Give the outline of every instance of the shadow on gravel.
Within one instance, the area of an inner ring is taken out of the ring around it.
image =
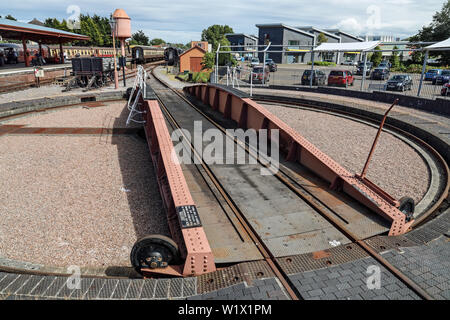
[[[143,134],[129,134],[125,135],[113,135],[111,139],[111,144],[117,145],[118,156],[123,183],[123,192],[126,192],[129,206],[137,239],[149,234],[157,234],[170,235],[167,223],[166,213],[164,209],[155,174],[147,143]],[[124,102],[124,108],[120,116],[114,120],[114,128],[124,128],[127,116],[129,112]],[[130,127],[135,127],[139,125],[131,123]]]

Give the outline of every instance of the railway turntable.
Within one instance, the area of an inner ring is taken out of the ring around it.
[[[414,203],[410,199],[398,201],[363,177],[355,177],[305,141],[278,119],[238,92],[218,86],[196,86],[184,88],[191,96],[167,89],[163,82],[151,76],[149,82],[144,82],[149,76],[144,73],[130,96],[129,107],[130,111],[129,120],[143,123],[163,196],[171,227],[172,239],[156,237],[150,241],[146,238],[137,241],[131,255],[132,262],[136,269],[144,274],[193,275],[208,273],[222,267],[239,262],[265,260],[276,269],[277,259],[305,254],[325,252],[332,248],[353,243],[381,234],[398,235],[406,233],[413,222]],[[277,168],[273,169],[267,155],[258,154],[251,145],[231,134],[226,130],[251,127],[280,129],[280,147],[282,155]],[[209,161],[202,152],[210,147],[210,142],[222,139],[223,143],[210,154],[223,161]],[[231,109],[232,102],[247,108],[245,113]],[[292,138],[302,142],[302,148],[292,149]],[[183,206],[175,204],[181,194],[186,202]],[[176,174],[166,171],[174,164],[171,160],[176,162]],[[196,233],[197,243],[191,242],[192,229]],[[165,251],[169,252],[166,259],[160,255]],[[201,267],[194,267],[200,257]],[[180,163],[180,150],[189,156],[183,155]],[[243,153],[244,162],[237,161]]]

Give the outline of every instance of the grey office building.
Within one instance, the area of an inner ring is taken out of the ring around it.
[[[358,42],[365,40],[337,29],[321,29],[311,26],[293,27],[280,23],[274,24],[258,24],[255,26],[259,29],[258,38],[258,45],[267,45],[270,41],[271,45],[267,52],[267,58],[271,58],[277,63],[287,64],[288,63],[307,63],[311,61],[311,48],[317,46],[317,39],[320,33],[325,35],[328,43],[335,43]],[[332,52],[328,53],[314,53],[314,61],[327,61],[340,63],[346,59],[358,61],[359,57],[358,53],[351,52],[345,53],[346,52],[335,53]],[[263,59],[263,53],[260,52],[258,56],[261,62]],[[278,52],[283,50],[282,44],[284,47],[284,52]],[[259,47],[260,51],[264,47]]]
[[[315,35],[316,39],[316,44],[318,44],[318,38],[321,33],[325,36],[327,40],[326,42],[329,43],[340,43],[341,41],[341,37],[333,33],[330,33],[324,30],[319,29],[312,26],[298,26],[300,27],[296,27],[296,28],[307,32]],[[314,60],[317,61],[325,61],[334,62],[338,63],[339,56],[337,53],[333,52],[324,52],[322,53],[315,53],[314,56]]]
[[[254,36],[241,33],[232,33],[234,34],[228,33],[230,34],[225,34],[226,37],[230,43],[231,46],[239,46],[237,47],[231,48],[231,51],[248,51],[248,53],[244,53],[240,52],[240,56],[256,56],[257,47],[256,46],[258,42],[258,39]]]
[[[259,28],[258,43],[260,45],[264,45],[270,42],[271,45],[267,52],[267,57],[273,59],[274,62],[286,64],[287,63],[306,63],[311,60],[311,54],[310,52],[311,48],[315,43],[315,35],[299,29],[279,23],[280,24],[259,24],[255,26]],[[279,46],[284,44],[286,53],[278,52],[284,49]],[[263,61],[263,53],[259,53],[259,57],[260,61]]]

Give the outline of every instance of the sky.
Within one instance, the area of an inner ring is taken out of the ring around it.
[[[213,24],[228,24],[236,33],[259,34],[255,24],[272,23],[282,23],[293,26],[314,26],[318,28],[337,28],[356,35],[389,35],[403,38],[416,34],[419,29],[431,22],[433,14],[442,8],[444,0],[380,0],[376,1],[356,0],[317,0],[313,1],[297,0],[243,0],[211,1],[187,0],[130,0],[126,1],[110,0],[41,0],[37,1],[26,0],[11,2],[5,0],[0,9],[0,16],[10,14],[20,21],[28,22],[35,18],[42,21],[49,17],[55,17],[61,20],[70,18],[80,12],[84,14],[97,14],[101,16],[108,16],[117,8],[123,8],[131,18],[132,31],[143,30],[150,39],[161,38],[168,42],[177,43],[186,43],[192,40],[200,40],[202,30]]]

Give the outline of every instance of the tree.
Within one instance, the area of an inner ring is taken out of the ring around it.
[[[152,45],[160,45],[165,44],[165,41],[163,39],[157,38],[155,38],[151,40],[150,43]]]
[[[325,33],[320,32],[322,33],[319,33],[317,40],[317,45],[319,45],[323,43],[325,43],[329,40],[328,39],[324,34]]]
[[[215,64],[215,54],[211,52],[206,52],[202,59],[202,70],[205,69],[213,69]]]
[[[394,69],[398,68],[400,65],[399,55],[398,51],[394,51],[398,49],[398,47],[396,46],[394,46],[392,54],[389,60],[391,63],[391,67]]]
[[[149,39],[142,30],[138,30],[136,33],[132,34],[132,38],[131,39],[130,44],[147,45],[149,44]]]
[[[380,63],[382,59],[382,52],[378,51],[376,51],[371,55],[370,60],[373,64],[373,66],[378,66]],[[374,50],[381,50],[380,46],[376,46]]]
[[[448,0],[444,3],[440,12],[436,12],[433,16],[432,22],[428,26],[424,26],[415,36],[409,38],[410,41],[430,41],[437,42],[445,40],[450,38],[450,0]],[[434,51],[432,56],[441,56],[441,63],[446,65],[450,64],[450,51]],[[413,59],[415,63],[419,63],[423,62],[423,54],[413,54]]]
[[[219,44],[224,45],[221,43],[225,43],[224,39],[229,43],[225,36],[225,34],[230,33],[234,33],[232,28],[227,25],[212,25],[202,31],[201,40],[204,41],[208,41],[208,43],[212,45],[212,51],[216,51]]]

